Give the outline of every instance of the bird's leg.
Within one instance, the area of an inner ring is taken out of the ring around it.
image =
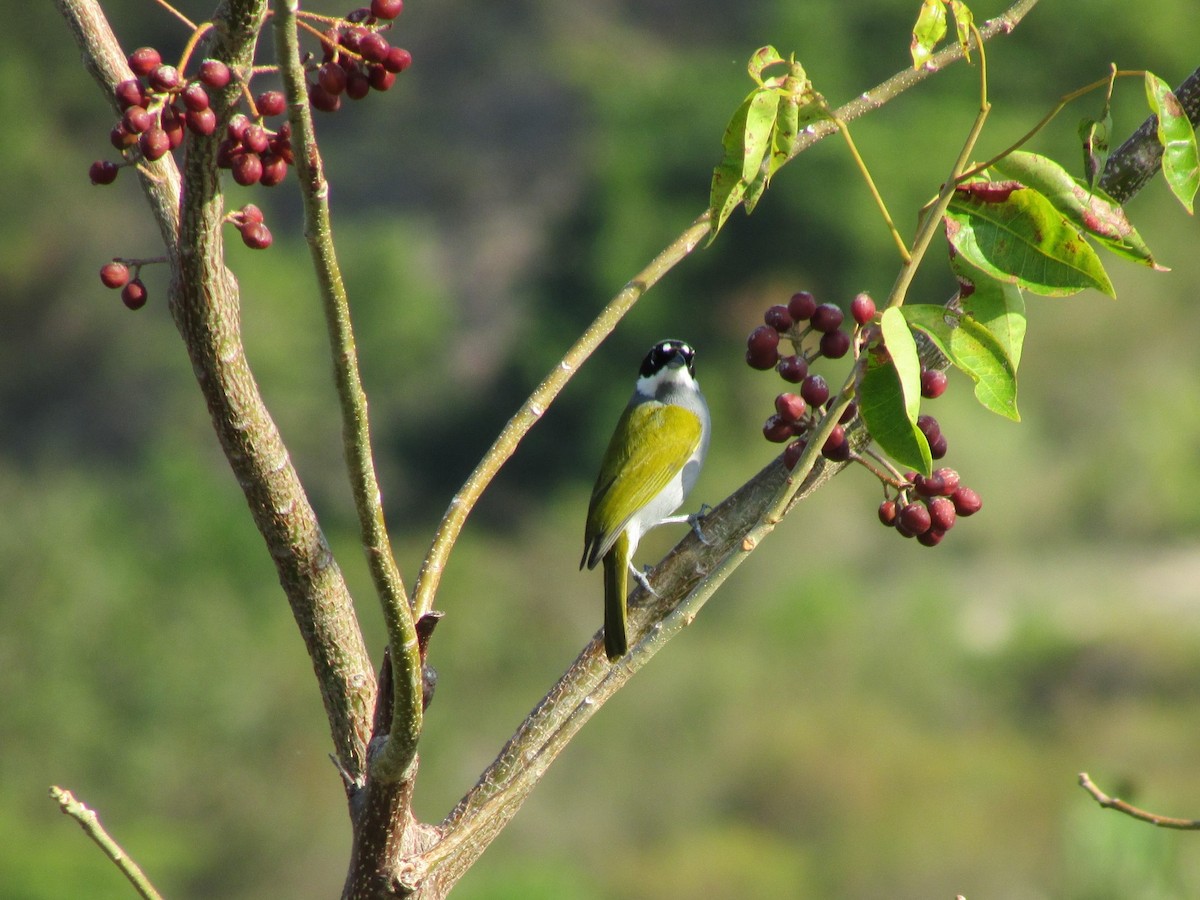
[[[660,597],[651,585],[648,578],[648,574],[652,567],[648,566],[644,572],[636,568],[630,560],[629,566],[630,571],[635,579],[651,596]]]
[[[699,511],[691,514],[670,516],[660,521],[658,525],[671,524],[688,524],[700,542],[706,545],[711,545],[710,541],[705,537],[700,527],[700,522],[712,511],[712,507],[703,503]]]

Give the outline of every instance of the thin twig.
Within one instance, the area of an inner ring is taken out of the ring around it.
[[[102,850],[117,867],[144,900],[163,900],[144,872],[138,865],[108,833],[101,824],[95,811],[88,807],[76,798],[71,791],[53,785],[50,789],[50,795],[59,805],[62,812],[77,821],[84,831]]]
[[[390,543],[372,453],[366,395],[361,380],[347,295],[333,243],[328,190],[307,97],[296,23],[297,0],[275,0],[273,22],[278,60],[288,100],[289,118],[297,145],[296,164],[305,211],[305,232],[321,293],[330,341],[342,420],[344,450],[360,526],[361,539],[387,628],[395,683],[391,741],[372,761],[373,774],[386,780],[400,779],[413,763],[422,723],[422,695],[421,664],[414,619]]]
[[[1159,827],[1180,830],[1200,830],[1200,820],[1176,818],[1157,814],[1140,809],[1118,798],[1111,797],[1101,790],[1090,778],[1086,771],[1078,775],[1078,784],[1096,800],[1101,807],[1115,810],[1136,819]]]

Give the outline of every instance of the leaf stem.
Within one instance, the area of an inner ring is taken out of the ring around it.
[[[862,157],[851,135],[848,125],[833,112],[826,107],[826,111],[839,130],[847,144],[850,153],[864,179],[871,194],[883,218],[887,228],[898,248],[902,259],[906,264],[910,259],[910,253],[893,220],[865,162]]]

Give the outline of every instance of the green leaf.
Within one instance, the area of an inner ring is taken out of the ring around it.
[[[951,260],[951,267],[959,280],[960,290],[958,305],[994,336],[1010,362],[1012,371],[1016,372],[1019,366],[1026,329],[1025,303],[1020,290],[1015,284],[1000,281],[966,262],[959,254]]]
[[[784,63],[784,59],[772,45],[767,45],[757,50],[751,57],[747,66],[747,70],[751,78],[761,86],[764,86],[763,71],[773,65]]]
[[[971,29],[973,25],[973,14],[967,5],[959,0],[950,0],[949,6],[955,21],[956,35],[963,52],[964,58],[969,64],[970,60],[970,47]]]
[[[1126,216],[1122,206],[1098,189],[1089,188],[1048,157],[1017,150],[991,167],[1003,177],[1014,179],[1044,195],[1058,211],[1117,255],[1162,271],[1167,270],[1156,263],[1150,251]]]
[[[999,340],[990,330],[968,313],[957,314],[944,306],[926,304],[906,304],[901,308],[909,326],[927,335],[948,359],[975,382],[975,396],[984,407],[1014,421],[1020,420],[1016,405],[1017,386],[1014,367]]]
[[[947,15],[944,0],[925,0],[913,29],[910,50],[912,56],[914,69],[920,69],[928,60],[937,44],[943,39],[947,30]]]
[[[1011,282],[1036,293],[1051,296],[1066,296],[1090,287],[1115,297],[1114,289],[1095,251],[1065,216],[1056,210],[1047,198],[1033,188],[1008,189],[1010,185],[968,185],[956,191],[944,218],[947,239],[969,262],[1000,280]]]
[[[932,469],[932,458],[927,440],[916,424],[920,399],[920,365],[914,339],[898,308],[893,307],[885,311],[881,321],[884,338],[884,349],[873,351],[858,385],[859,409],[868,430],[879,447],[901,465],[929,474]]]
[[[1200,184],[1200,160],[1195,133],[1178,99],[1163,80],[1148,71],[1145,76],[1146,92],[1150,107],[1158,116],[1158,138],[1163,147],[1162,165],[1164,176],[1173,193],[1189,213],[1193,213],[1193,202]]]
[[[1096,181],[1107,160],[1109,148],[1108,138],[1112,125],[1111,115],[1106,114],[1105,118],[1101,121],[1089,118],[1082,119],[1078,127],[1078,133],[1081,141],[1084,159],[1085,183],[1090,190],[1095,187]]]

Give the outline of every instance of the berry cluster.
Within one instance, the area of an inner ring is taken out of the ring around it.
[[[372,0],[371,6],[358,9],[326,31],[322,39],[323,51],[322,63],[313,70],[314,79],[308,83],[308,96],[312,108],[326,112],[334,112],[340,108],[343,94],[353,100],[363,99],[371,90],[386,91],[391,87],[397,74],[408,68],[413,60],[408,50],[390,45],[381,32],[372,27],[382,20],[389,21],[397,17],[403,9],[403,0]]]
[[[147,261],[134,261],[115,258],[100,268],[100,278],[105,287],[116,290],[120,288],[122,301],[126,307],[132,310],[139,309],[146,304],[147,292],[144,284],[140,278],[140,267]]]
[[[747,338],[746,362],[752,368],[764,371],[773,369],[787,383],[799,386],[797,392],[785,391],[775,397],[775,412],[766,419],[761,432],[768,441],[787,444],[782,461],[790,469],[795,467],[807,446],[813,432],[832,404],[830,385],[822,375],[809,371],[812,363],[820,357],[833,360],[844,358],[852,349],[856,358],[866,348],[876,346],[879,340],[875,302],[866,292],[855,295],[849,306],[849,321],[841,308],[831,303],[818,304],[811,292],[803,291],[794,294],[786,305],[769,306],[764,315],[764,324],[755,328]],[[936,546],[959,516],[969,516],[980,509],[981,499],[973,490],[960,486],[958,472],[944,468],[927,477],[914,473],[903,475],[871,448],[853,452],[846,430],[857,414],[856,404],[851,401],[821,447],[822,456],[834,462],[857,461],[869,468],[895,496],[880,505],[880,519],[906,537],[918,537],[923,545]],[[916,423],[928,442],[933,460],[940,460],[947,454],[947,441],[936,418],[922,413]],[[920,375],[921,393],[925,399],[937,399],[947,388],[947,376],[939,369],[924,369]]]
[[[971,488],[961,485],[958,472],[949,468],[939,468],[927,477],[915,472],[907,472],[905,484],[894,499],[885,499],[878,508],[879,519],[885,526],[892,527],[903,537],[915,538],[925,546],[937,546],[959,517],[967,517],[979,511],[982,505],[980,496]]]

